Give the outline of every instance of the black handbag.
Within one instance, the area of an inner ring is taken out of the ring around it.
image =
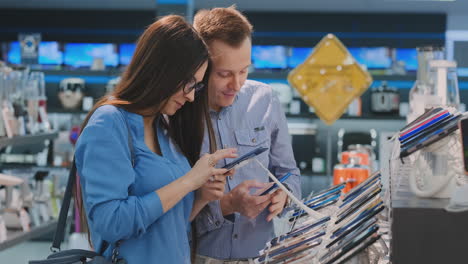
[[[110,244],[104,240],[98,254],[98,252],[78,249],[60,250],[60,245],[64,238],[65,227],[72,196],[72,192],[76,179],[76,168],[75,159],[73,159],[72,167],[70,171],[62,205],[59,216],[56,230],[51,248],[52,253],[44,260],[33,260],[29,261],[29,264],[77,264],[81,263],[96,264],[127,264],[126,260],[122,258],[118,258],[119,252],[119,248],[121,241],[118,241],[112,251],[112,255],[111,260],[108,260],[104,257],[102,255]],[[128,135],[128,141],[131,157],[132,166],[134,166],[134,151],[129,127],[126,119],[122,112],[122,114],[127,125]]]

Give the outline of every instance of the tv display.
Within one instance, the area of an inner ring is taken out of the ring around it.
[[[14,42],[12,42],[8,44],[7,53],[7,62],[13,64],[20,64],[21,62],[21,56],[20,45],[18,41]]]
[[[117,66],[119,62],[117,53],[114,44],[102,43],[66,43],[65,46],[64,64],[75,67],[89,67],[92,65],[94,58],[103,58],[104,64],[106,66]]]
[[[60,48],[59,43],[54,41],[51,41],[47,42],[41,42],[39,46],[39,64],[59,65],[63,64],[63,53]]]
[[[359,63],[367,66],[368,69],[383,69],[391,67],[391,58],[389,55],[388,49],[384,47],[364,47],[360,48],[347,48],[352,55],[357,61]]]
[[[290,68],[294,68],[298,66],[299,64],[303,63],[306,58],[312,53],[313,49],[314,48],[304,47],[294,47],[292,48],[291,49],[291,54],[288,59],[288,67]]]
[[[287,68],[287,63],[286,48],[283,46],[262,46],[254,45],[252,48],[252,62],[256,69],[282,69]]]
[[[40,41],[39,50],[38,64],[61,65],[63,62],[63,52],[60,50],[59,43],[54,41],[45,41],[41,42]],[[21,64],[21,50],[19,42],[15,41],[10,43],[7,55],[7,62],[14,64]]]
[[[396,60],[399,61],[404,61],[405,63],[405,67],[407,71],[416,71],[418,67],[417,51],[416,49],[406,48],[397,48],[396,51]]]
[[[119,51],[119,61],[121,65],[128,65],[130,62],[134,52],[136,48],[136,44],[127,43],[125,44],[120,44]]]

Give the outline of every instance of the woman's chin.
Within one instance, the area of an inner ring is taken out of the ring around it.
[[[162,112],[162,114],[169,116],[170,116],[174,115],[177,111],[177,109],[169,109],[167,110],[160,111]]]

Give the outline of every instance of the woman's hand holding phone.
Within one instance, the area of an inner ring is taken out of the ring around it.
[[[233,148],[219,150],[212,154],[206,154],[201,157],[195,164],[191,170],[185,175],[189,180],[192,185],[193,190],[200,188],[204,184],[212,178],[216,180],[224,178],[229,174],[229,170],[221,168],[215,168],[215,166],[219,160],[227,158],[237,158],[237,149]]]
[[[219,200],[223,197],[225,189],[226,179],[226,177],[233,175],[236,172],[233,168],[226,173],[222,175],[213,176],[213,177],[204,184],[197,190],[197,194],[202,201],[209,202]]]

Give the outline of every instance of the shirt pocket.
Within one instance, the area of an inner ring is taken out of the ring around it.
[[[256,146],[266,145],[263,143],[267,142],[268,138],[267,132],[264,130],[258,131],[254,131],[254,129],[240,129],[235,131],[235,137],[238,145],[245,146],[258,147]]]
[[[246,154],[251,151],[257,148],[261,147],[265,147],[270,148],[270,137],[266,129],[255,131],[254,128],[248,128],[246,129],[238,129],[234,131],[236,143],[237,143],[237,150],[239,157]],[[234,176],[239,182],[249,179],[254,179],[258,181],[264,182],[268,182],[268,175],[261,168],[256,162],[250,162],[237,170],[236,174],[239,173],[238,177],[239,176],[243,176],[238,179]],[[262,163],[267,169],[269,165],[269,150],[268,150],[256,156],[255,159]]]

